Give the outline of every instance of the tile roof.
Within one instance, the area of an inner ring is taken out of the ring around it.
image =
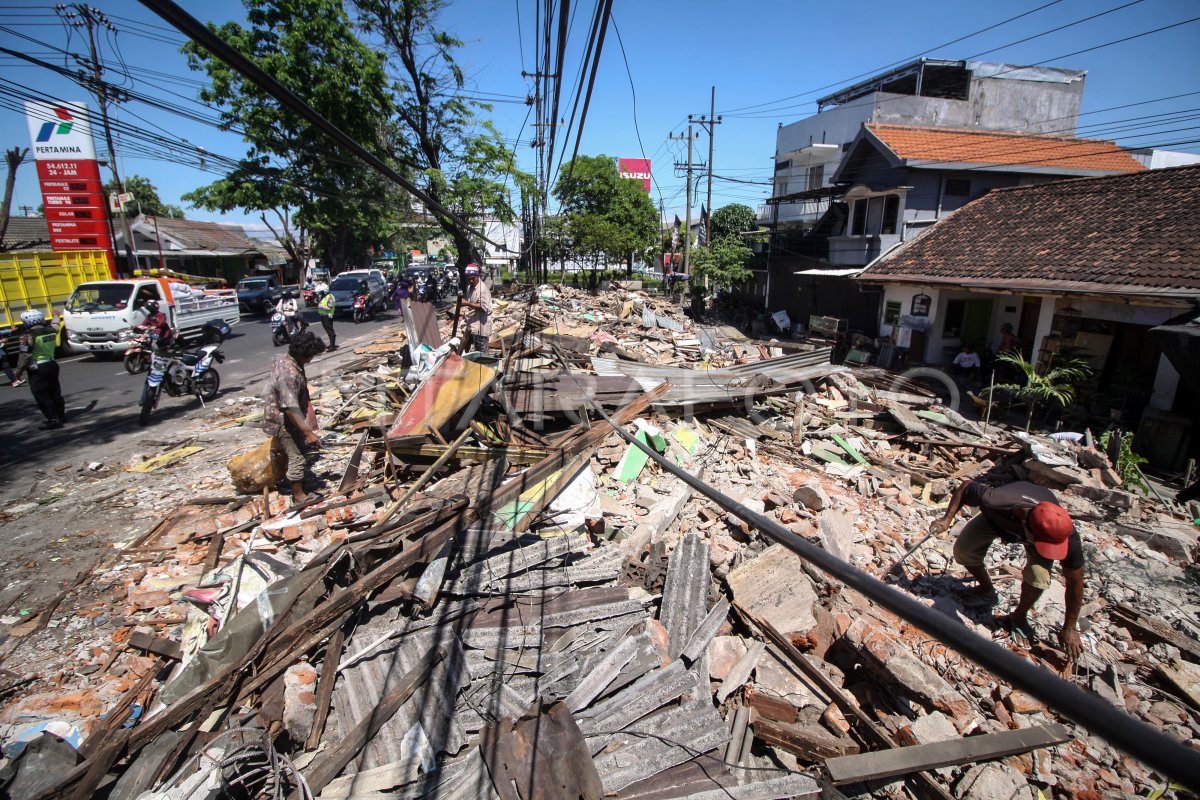
[[[138,219],[153,228],[156,219],[159,233],[170,238],[186,250],[202,250],[228,252],[259,250],[259,243],[247,237],[242,229],[217,223],[173,218],[144,216]]]
[[[47,221],[42,217],[23,217],[9,216],[2,243],[4,251],[51,251]]]
[[[1075,172],[1125,173],[1141,171],[1146,168],[1112,141],[979,130],[881,124],[867,124],[867,130],[898,157],[912,165],[957,164],[1020,166],[1027,169],[1040,167]]]
[[[1184,297],[1200,295],[1200,164],[1124,175],[1067,180],[1031,186],[996,189],[956,211],[917,238],[901,245],[859,276],[860,281],[884,280],[931,284],[952,283],[967,287],[1154,295]]]

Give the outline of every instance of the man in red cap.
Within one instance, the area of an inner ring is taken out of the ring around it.
[[[932,522],[931,532],[939,534],[949,529],[963,505],[978,507],[980,512],[963,525],[954,545],[954,556],[978,582],[976,593],[994,603],[998,598],[984,563],[987,551],[996,539],[1025,545],[1026,564],[1022,574],[1022,588],[1017,606],[1004,622],[1015,637],[1032,642],[1035,637],[1026,615],[1049,585],[1053,562],[1060,561],[1066,586],[1064,624],[1057,637],[1072,660],[1080,654],[1081,644],[1076,626],[1084,593],[1082,544],[1070,516],[1049,489],[1023,481],[995,487],[968,479],[955,490],[944,516]]]

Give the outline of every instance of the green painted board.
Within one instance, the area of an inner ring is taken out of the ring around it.
[[[837,455],[821,448],[814,447],[812,451],[812,456],[826,462],[831,463],[848,466],[847,462]]]
[[[870,466],[870,462],[864,457],[840,435],[834,433],[833,438],[836,443],[858,463],[863,465]]]
[[[692,455],[696,454],[699,448],[700,440],[699,435],[690,429],[683,427],[678,427],[673,431],[672,435],[687,452]]]
[[[636,480],[648,461],[650,457],[642,450],[631,443],[614,470],[616,480],[626,484]],[[634,438],[646,444],[650,443],[645,431],[639,431]]]

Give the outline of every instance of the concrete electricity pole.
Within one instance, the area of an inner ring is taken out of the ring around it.
[[[696,117],[692,115],[688,116],[689,121],[694,121],[707,129],[709,141],[707,172],[708,172],[707,191],[707,217],[704,222],[705,226],[705,244],[711,244],[711,216],[713,212],[712,201],[714,128],[714,126],[722,122],[723,117],[715,116],[715,86],[711,86],[710,99],[710,114]]]
[[[119,175],[107,108],[109,92],[103,78],[103,67],[99,58],[94,35],[96,26],[103,27],[115,33],[117,29],[100,10],[84,4],[69,4],[55,7],[75,29],[86,28],[93,76],[92,85],[99,106],[109,158],[109,165],[118,193],[124,194],[123,183]],[[123,206],[119,211],[126,252],[126,273],[131,277],[136,266],[131,228]]]
[[[690,275],[690,230],[692,201],[693,146],[696,136],[690,123],[686,137],[670,135],[669,139],[678,141],[686,139],[688,146],[688,153],[686,165],[686,219],[684,237],[684,275]],[[675,164],[676,168],[685,165]]]

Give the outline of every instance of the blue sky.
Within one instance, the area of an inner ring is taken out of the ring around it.
[[[737,201],[755,207],[767,196],[776,127],[815,113],[815,99],[856,79],[919,56],[1043,64],[1087,70],[1081,133],[1131,146],[1160,146],[1200,153],[1200,20],[1143,36],[1138,35],[1200,16],[1196,0],[1036,0],[1002,3],[920,0],[903,4],[863,1],[856,5],[789,2],[735,4],[710,0],[682,3],[616,0],[579,152],[653,159],[655,201],[683,217],[683,177],[671,164],[685,159],[686,143],[667,139],[686,130],[686,115],[708,113],[710,86],[716,86],[716,109],[725,119],[716,129],[714,207]],[[456,0],[442,12],[444,27],[466,43],[459,53],[471,90],[498,99],[489,115],[528,168],[534,163],[523,99],[532,87],[520,72],[534,70],[534,0]],[[189,72],[177,46],[182,37],[136,1],[99,0],[93,4],[110,17],[119,32],[104,37],[101,48],[114,69],[128,68],[130,89],[205,116],[215,113],[194,102],[202,74]],[[21,5],[0,3],[0,46],[63,65],[63,50],[83,54],[87,44],[78,32],[69,37],[50,4]],[[0,144],[29,147],[25,122],[13,97],[29,90],[61,100],[87,99],[87,92],[68,80],[10,55],[0,55]],[[132,101],[114,109],[116,119],[223,155],[240,156],[245,150],[238,136]],[[122,173],[149,176],[166,202],[180,203],[180,195],[218,176],[198,170],[196,153],[164,160],[129,151],[118,140]],[[575,2],[560,116],[567,117],[594,5]],[[230,0],[182,4],[202,21],[241,20],[242,5]],[[31,162],[19,169],[13,211],[42,202]],[[214,214],[188,209],[188,217],[214,220]],[[707,158],[707,139],[700,137],[697,159]],[[257,221],[256,215],[232,214],[229,221]],[[636,118],[629,77],[636,89]]]

